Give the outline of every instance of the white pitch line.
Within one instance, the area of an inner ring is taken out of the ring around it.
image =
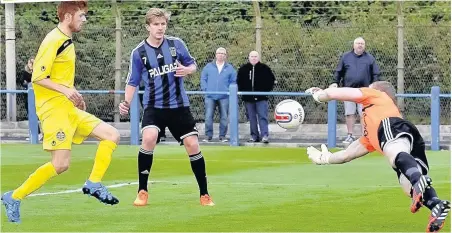
[[[217,182],[208,184],[212,185],[228,185],[251,186],[294,186],[317,187],[329,187],[334,188],[334,185],[320,184],[311,184],[289,183],[271,183],[249,182],[235,182],[231,183],[221,182]],[[77,189],[67,190],[63,191],[53,192],[38,193],[29,195],[29,197],[36,196],[45,196],[52,195],[67,194],[81,192],[81,187]],[[352,188],[396,188],[401,186],[399,185],[368,185],[364,186],[349,187]],[[160,183],[181,184],[195,184],[195,182],[173,181],[167,181],[161,180],[159,181],[153,181],[147,182],[152,184],[155,183]],[[138,185],[138,182],[125,182],[127,183],[122,183],[111,185],[105,186],[108,188],[116,188],[133,185]],[[435,182],[435,184],[442,184],[448,182]]]
[[[33,196],[43,196],[52,195],[65,194],[72,193],[81,192],[81,188],[77,189],[67,190],[64,191],[54,192],[38,193],[29,195],[30,197]],[[113,185],[105,186],[108,188],[115,188],[132,185],[136,185],[139,183],[137,182],[131,182],[127,183],[122,183]]]

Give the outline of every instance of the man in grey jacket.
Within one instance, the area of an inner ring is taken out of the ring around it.
[[[230,84],[236,83],[237,74],[235,68],[230,63],[226,62],[227,53],[225,48],[220,47],[216,51],[215,60],[207,64],[203,69],[201,75],[201,91],[224,92],[228,92]],[[216,107],[218,106],[220,114],[219,140],[223,142],[228,142],[226,136],[228,125],[228,119],[229,97],[228,95],[215,95],[209,94],[205,96],[205,131],[207,138],[202,141],[209,142],[213,139],[213,120]]]
[[[335,71],[334,80],[330,87],[337,87],[340,85],[344,87],[351,87],[356,88],[367,87],[374,82],[380,80],[380,71],[375,59],[371,54],[365,51],[365,40],[361,37],[354,39],[353,50],[345,53],[341,57],[338,65]],[[348,134],[343,143],[350,143],[354,141],[353,132],[353,127],[356,121],[355,115],[358,110],[359,115],[362,116],[362,106],[352,102],[344,101],[344,109]]]

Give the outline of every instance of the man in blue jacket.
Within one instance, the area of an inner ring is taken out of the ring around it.
[[[356,88],[367,87],[374,82],[380,80],[380,71],[375,59],[371,54],[365,51],[365,40],[361,37],[354,39],[353,50],[345,53],[341,57],[338,65],[335,71],[334,80],[330,87],[338,87],[339,84],[344,87],[349,87]],[[355,116],[357,112],[362,116],[362,106],[352,102],[344,101],[344,109],[348,134],[343,143],[349,144],[355,140],[353,136],[353,127],[356,121]]]
[[[226,61],[227,53],[225,48],[220,47],[216,51],[216,59],[205,66],[202,71],[201,76],[201,90],[206,91],[229,92],[229,85],[236,83],[236,71],[232,65]],[[228,95],[213,95],[209,94],[205,96],[205,132],[207,137],[208,138],[202,141],[209,142],[213,139],[213,118],[216,107],[218,106],[220,114],[219,140],[223,142],[227,142],[226,136],[228,125],[228,119],[229,97]]]

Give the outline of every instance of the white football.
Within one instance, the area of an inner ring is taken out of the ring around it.
[[[304,121],[305,113],[302,105],[296,101],[294,100],[289,99],[281,101],[277,106],[276,105],[274,116],[276,123],[281,127],[285,129],[295,129],[299,127],[303,122]]]

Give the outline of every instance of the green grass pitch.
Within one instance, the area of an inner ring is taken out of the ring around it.
[[[23,201],[21,209],[22,221],[19,225],[8,223],[2,206],[1,231],[61,232],[68,231],[84,232],[109,231],[146,232],[153,231],[216,232],[237,231],[317,232],[424,232],[430,213],[426,207],[414,215],[409,211],[410,199],[404,195],[398,184],[395,173],[389,166],[385,158],[375,153],[343,165],[316,166],[309,161],[304,148],[240,148],[208,146],[201,147],[206,160],[209,189],[216,206],[212,207],[199,206],[199,191],[183,147],[159,145],[156,150],[151,175],[150,202],[148,206],[139,208],[132,205],[136,195],[137,184],[132,184],[111,188],[111,192],[121,200],[117,206],[107,206],[100,203],[94,198],[81,194],[81,187],[91,172],[96,145],[74,146],[71,165],[69,171],[53,179],[34,194],[78,190],[69,193],[35,196],[30,196]],[[50,155],[36,145],[1,145],[1,188],[3,192],[13,189],[22,183],[36,168],[50,159]],[[138,146],[119,146],[103,181],[105,185],[125,184],[137,181],[137,156]],[[440,197],[450,199],[450,151],[433,152],[429,151],[428,155],[433,183]],[[449,218],[443,232],[451,232]]]

